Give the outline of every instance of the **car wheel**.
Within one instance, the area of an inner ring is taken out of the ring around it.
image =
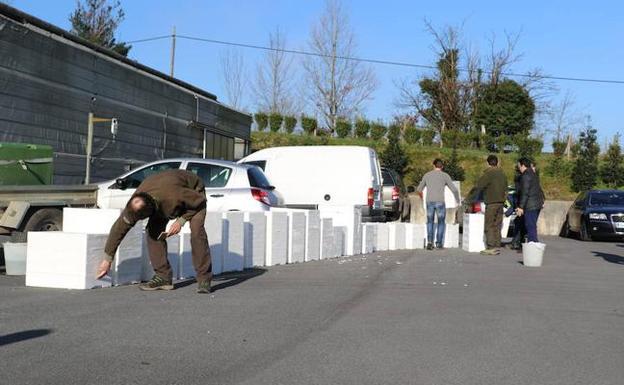
[[[562,227],[561,234],[561,236],[565,238],[569,238],[571,234],[570,228],[569,225],[567,217]]]
[[[62,211],[58,209],[50,208],[45,208],[37,211],[31,216],[24,227],[24,232],[33,231],[62,231]]]
[[[592,240],[590,235],[587,229],[587,225],[583,222],[582,221],[580,228],[579,236],[581,241],[590,241]]]

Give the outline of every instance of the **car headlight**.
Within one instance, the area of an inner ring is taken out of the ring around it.
[[[589,215],[589,219],[594,220],[607,220],[607,218],[606,214],[602,213],[590,213]]]

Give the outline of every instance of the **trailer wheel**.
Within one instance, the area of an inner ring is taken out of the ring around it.
[[[24,228],[24,232],[33,231],[62,231],[62,211],[58,209],[52,208],[45,208],[37,211],[30,217],[26,224]]]

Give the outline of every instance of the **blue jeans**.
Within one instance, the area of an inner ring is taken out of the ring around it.
[[[436,246],[441,248],[444,244],[445,226],[446,207],[444,202],[427,202],[427,235],[429,244],[433,244],[434,238],[434,213],[437,217],[437,237]]]
[[[524,224],[526,232],[527,238],[527,242],[538,242],[537,227],[537,221],[541,210],[528,210],[523,213],[524,219]]]

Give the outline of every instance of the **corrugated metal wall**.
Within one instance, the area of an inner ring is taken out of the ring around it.
[[[93,150],[92,181],[112,179],[134,165],[163,158],[180,157],[201,157],[205,150],[208,158],[234,159],[234,138],[250,139],[251,117],[221,105],[204,94],[199,94],[166,79],[152,74],[33,25],[14,20],[0,14],[0,141],[45,144],[53,146],[55,153],[55,184],[80,183],[84,180],[87,121],[89,110],[99,117],[115,117],[119,120],[118,133],[113,141],[109,123],[96,123]],[[204,128],[208,131],[206,149],[204,149]]]

